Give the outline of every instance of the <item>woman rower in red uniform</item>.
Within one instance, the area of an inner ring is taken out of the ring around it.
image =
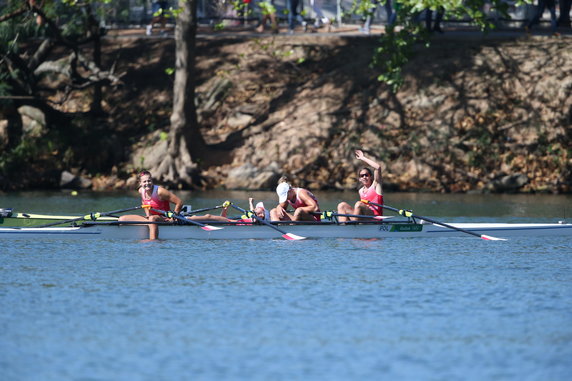
[[[380,164],[370,159],[365,157],[364,153],[360,150],[356,150],[355,155],[357,159],[362,161],[372,167],[373,171],[367,167],[361,168],[358,172],[361,186],[358,192],[361,200],[367,200],[379,204],[383,204],[382,177],[381,168]],[[383,216],[383,208],[357,201],[353,207],[345,202],[338,203],[337,211],[341,214],[368,215]],[[337,218],[341,222],[349,221],[347,219],[356,220],[360,219],[355,217],[345,217],[341,216]]]
[[[120,217],[118,221],[142,221],[146,222],[150,221],[154,222],[167,221],[171,220],[150,209],[151,208],[163,211],[167,212],[171,210],[170,205],[171,203],[175,204],[173,211],[178,214],[181,210],[183,204],[180,198],[168,190],[158,185],[154,185],[151,172],[144,170],[139,173],[139,192],[141,196],[142,205],[148,205],[151,207],[144,209],[146,216],[134,215],[125,215]],[[157,224],[149,224],[149,239],[154,240],[158,238],[158,228]]]
[[[293,188],[287,181],[287,177],[282,177],[279,181],[276,191],[279,197],[279,203],[276,208],[272,209],[270,212],[271,221],[320,221],[320,215],[313,215],[312,212],[319,212],[320,210],[317,199],[311,192],[303,188]],[[292,206],[295,210],[292,214],[287,211],[287,206]]]

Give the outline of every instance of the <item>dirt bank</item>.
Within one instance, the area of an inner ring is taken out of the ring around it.
[[[415,190],[444,192],[501,191],[570,193],[572,189],[572,55],[569,37],[479,38],[439,37],[428,50],[420,48],[416,57],[405,69],[406,82],[400,93],[394,94],[376,80],[376,74],[369,66],[376,39],[345,36],[300,35],[257,38],[231,37],[199,38],[198,66],[199,112],[203,133],[209,143],[230,151],[228,162],[222,166],[203,168],[196,187],[272,188],[280,175],[287,174],[296,184],[317,189],[354,188],[358,163],[351,157],[354,148],[362,148],[383,163],[385,189],[410,191]],[[132,181],[126,181],[136,168],[143,167],[155,144],[160,144],[169,124],[172,78],[165,70],[174,66],[174,41],[166,39],[120,38],[106,40],[106,65],[115,60],[119,72],[124,71],[124,87],[107,95],[105,110],[109,116],[102,122],[112,129],[115,147],[122,150],[118,158],[97,176],[87,168],[83,170],[84,176],[93,178],[94,189],[131,186]]]

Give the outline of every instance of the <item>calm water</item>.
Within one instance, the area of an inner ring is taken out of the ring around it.
[[[572,242],[571,238],[524,238],[495,243],[470,237],[442,239],[259,241],[183,241],[133,242],[118,241],[80,242],[24,240],[0,243],[0,372],[2,380],[293,380],[463,379],[568,380],[572,377]],[[554,221],[565,218],[572,203],[570,196],[479,196],[391,194],[385,201],[395,207],[412,207],[417,214],[450,221]],[[13,207],[19,211],[81,213],[110,210],[137,205],[131,194],[83,195],[73,198],[66,193],[0,195],[0,207]],[[242,200],[249,196],[242,192],[181,195],[196,208],[214,205],[225,199]],[[331,209],[339,199],[353,200],[352,194],[318,194],[324,209]],[[272,193],[254,193],[256,199],[274,200]]]

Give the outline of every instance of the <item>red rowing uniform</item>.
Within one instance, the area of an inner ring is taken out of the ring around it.
[[[138,190],[141,196],[143,206],[144,205],[150,205],[151,208],[159,210],[168,211],[170,210],[170,204],[168,200],[163,200],[159,199],[158,190],[160,186],[154,185],[152,194],[150,198],[146,200],[145,191],[142,187]],[[157,215],[161,214],[150,210],[150,214]]]
[[[360,199],[367,200],[379,204],[383,204],[383,195],[378,194],[376,190],[376,185],[375,181],[369,188],[362,187],[359,190]],[[367,204],[369,208],[373,211],[374,215],[379,216],[383,216],[383,208],[371,204]]]
[[[303,207],[307,206],[304,201],[302,201],[299,197],[299,191],[303,188],[293,188],[296,192],[296,199],[294,203],[288,200],[289,204],[295,209],[300,208],[298,207]],[[318,207],[318,211],[320,211],[318,201],[316,197],[309,191],[307,191],[309,195],[316,203]],[[321,219],[319,215],[313,215],[314,219],[320,223]]]

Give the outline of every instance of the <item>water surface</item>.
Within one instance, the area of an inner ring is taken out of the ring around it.
[[[20,240],[0,243],[0,372],[4,380],[234,380],[464,379],[567,380],[572,376],[572,241],[569,237],[525,237],[504,242],[492,242],[471,237],[440,239],[261,241],[98,241]],[[468,220],[554,220],[554,214],[570,205],[570,197],[469,197],[465,199],[443,195],[391,195],[397,207],[412,205],[417,213],[451,221]],[[35,212],[75,211],[110,210],[133,205],[132,195],[81,195],[73,198],[64,193],[27,195],[26,199],[0,196],[0,204]],[[219,199],[248,197],[228,193],[214,198],[198,195],[186,198],[196,207],[215,205]],[[322,204],[334,205],[344,194],[320,194]],[[272,194],[260,193],[256,198],[272,200]]]

